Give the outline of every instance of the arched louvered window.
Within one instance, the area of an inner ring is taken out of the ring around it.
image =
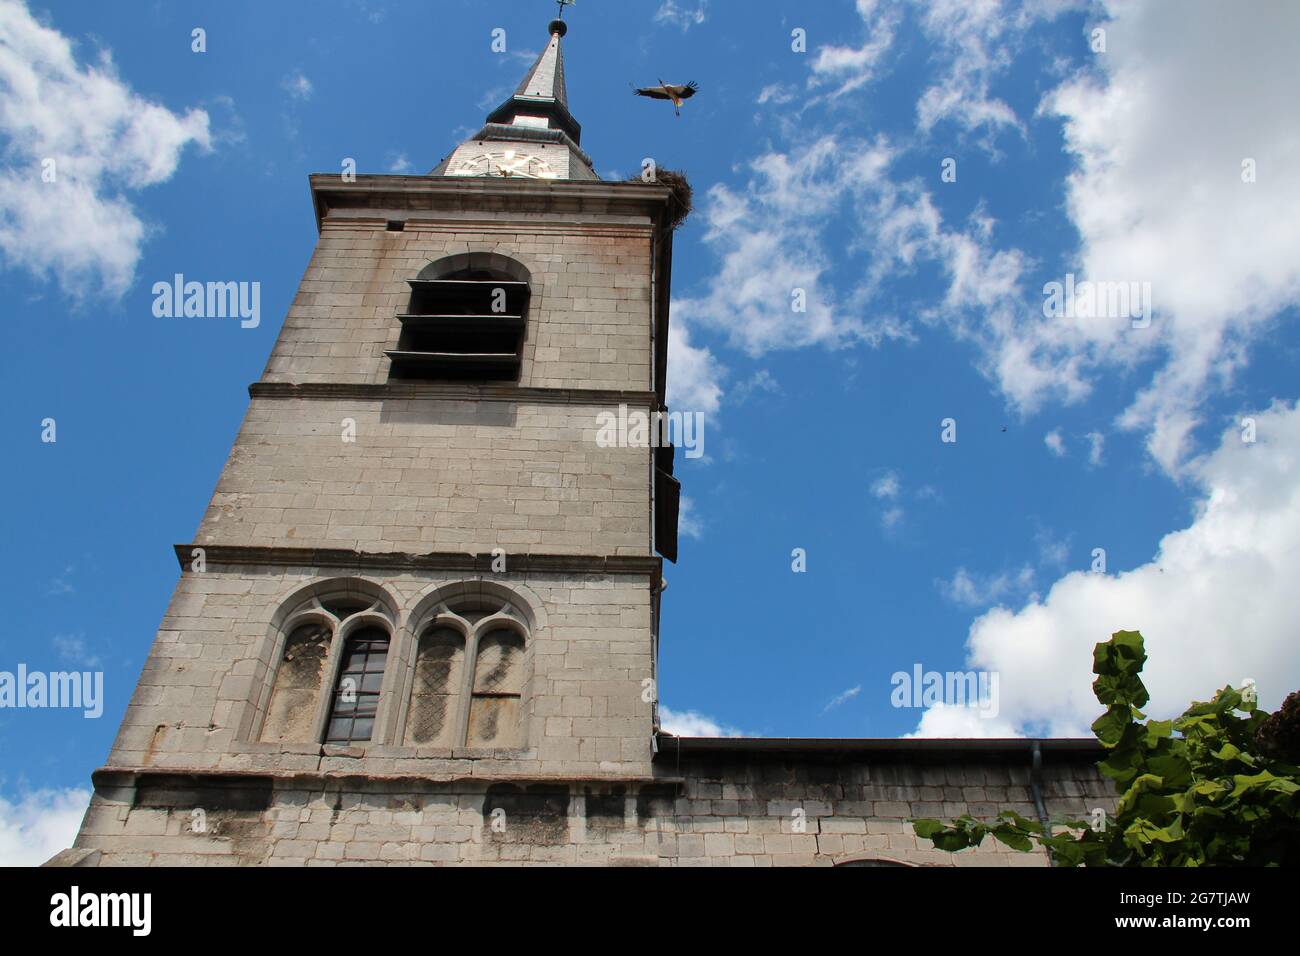
[[[442,380],[447,379],[518,380],[531,290],[527,270],[513,260],[500,255],[477,253],[451,257],[426,267],[416,279],[409,280],[411,294],[406,311],[398,316],[402,327],[397,348],[388,351],[391,379]]]

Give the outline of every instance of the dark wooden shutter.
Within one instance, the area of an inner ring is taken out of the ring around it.
[[[657,552],[674,564],[677,560],[678,542],[678,526],[680,503],[680,483],[668,472],[657,466],[655,470],[655,543]]]

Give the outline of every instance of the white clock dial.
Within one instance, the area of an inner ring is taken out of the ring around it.
[[[454,175],[467,176],[491,176],[545,179],[555,179],[557,175],[549,163],[535,155],[511,149],[482,152],[468,157],[460,163],[454,171]]]

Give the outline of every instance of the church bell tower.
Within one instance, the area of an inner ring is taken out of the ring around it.
[[[581,127],[570,111],[562,46],[567,24],[552,20],[545,47],[514,93],[426,176],[312,174],[310,181],[319,238],[196,535],[175,548],[181,575],[106,764],[94,775],[95,793],[76,844],[81,863],[289,863],[604,859],[616,850],[590,838],[606,819],[620,824],[663,785],[653,764],[658,613],[664,555],[675,560],[677,504],[671,449],[605,447],[596,440],[601,412],[663,410],[675,193],[662,183],[601,181],[581,145]]]

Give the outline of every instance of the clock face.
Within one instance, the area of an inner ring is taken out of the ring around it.
[[[553,179],[558,178],[557,174],[547,161],[528,153],[511,149],[497,151],[490,151],[470,156],[459,163],[453,174],[460,176],[492,176],[543,179]]]

